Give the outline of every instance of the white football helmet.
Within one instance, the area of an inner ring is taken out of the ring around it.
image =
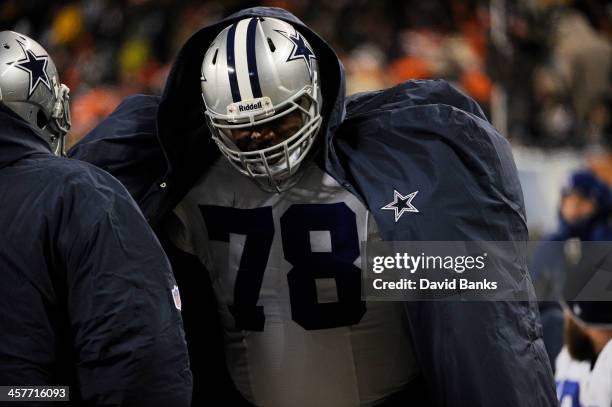
[[[321,124],[321,95],[317,59],[309,43],[292,25],[277,19],[265,17],[254,17],[241,20],[227,27],[215,38],[204,57],[201,69],[201,84],[207,119],[214,140],[223,154],[238,171],[254,179],[264,190],[280,192],[293,186],[297,180],[296,173],[300,164],[310,151]],[[302,112],[302,128],[293,135],[276,145],[253,151],[241,151],[231,138],[231,131],[261,125],[296,111]]]
[[[71,126],[70,114],[68,101],[69,89],[61,83],[54,62],[42,46],[27,36],[11,31],[0,31],[0,102],[9,108],[32,125],[40,129],[43,136],[49,144],[55,155],[64,155],[64,139]]]

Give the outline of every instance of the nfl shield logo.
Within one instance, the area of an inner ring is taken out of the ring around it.
[[[178,286],[174,285],[174,286],[172,290],[172,294],[175,306],[180,312],[181,308],[181,300]]]

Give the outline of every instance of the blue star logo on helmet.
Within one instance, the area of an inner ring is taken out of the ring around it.
[[[39,83],[43,84],[51,91],[51,87],[48,75],[46,70],[49,58],[48,55],[36,55],[29,49],[24,48],[24,44],[19,41],[17,41],[23,51],[25,56],[24,58],[8,64],[27,72],[29,75],[29,88],[28,99],[32,95]]]
[[[306,41],[302,35],[298,31],[294,34],[290,34],[280,30],[274,30],[292,42],[293,47],[291,53],[286,62],[298,59],[303,59],[306,63],[310,75],[312,78],[312,60],[317,59],[312,49],[307,45]]]

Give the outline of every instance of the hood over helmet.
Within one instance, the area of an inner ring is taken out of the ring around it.
[[[290,23],[270,17],[250,17],[226,27],[215,39],[207,51],[202,64],[201,86],[208,122],[213,138],[222,153],[238,172],[253,179],[264,191],[279,192],[291,188],[300,178],[300,166],[315,145],[321,121],[320,111],[321,103],[319,68],[318,60],[307,40]]]
[[[289,22],[308,41],[319,61],[326,61],[319,65],[322,104],[321,110],[322,122],[319,132],[320,142],[323,150],[318,163],[324,168],[330,166],[326,159],[328,150],[331,146],[331,137],[343,118],[345,93],[343,68],[333,49],[321,38],[290,13],[279,8],[263,7],[255,7],[238,12],[215,24],[200,30],[187,41],[179,53],[169,75],[158,110],[158,136],[166,155],[168,166],[166,177],[169,185],[178,183],[177,188],[186,189],[191,187],[215,156],[219,156],[219,149],[215,146],[206,122],[205,109],[201,93],[200,83],[202,62],[209,47],[219,33],[234,23],[250,17],[269,17]]]
[[[344,117],[344,104],[345,92],[343,67],[332,48],[321,38],[290,13],[280,8],[264,7],[255,7],[240,11],[215,24],[203,28],[190,37],[178,52],[168,77],[161,97],[137,95],[126,98],[115,111],[69,151],[69,156],[90,162],[110,172],[124,184],[138,203],[151,225],[155,226],[181,200],[209,166],[221,155],[213,140],[207,123],[205,105],[201,92],[202,62],[207,51],[218,34],[232,24],[251,17],[273,18],[290,23],[308,42],[319,61],[326,61],[319,66],[322,88],[321,124],[318,133],[320,152],[317,156],[317,163],[333,176],[343,171],[333,151],[332,136]]]

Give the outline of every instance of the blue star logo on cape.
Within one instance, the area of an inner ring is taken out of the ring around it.
[[[413,192],[405,196],[401,195],[397,190],[394,190],[394,201],[386,205],[381,208],[383,210],[393,210],[395,213],[395,222],[397,223],[400,218],[405,212],[409,212],[418,213],[419,211],[412,203],[412,201],[419,191]]]
[[[293,47],[291,52],[286,62],[299,59],[303,59],[307,66],[310,75],[312,78],[312,60],[317,59],[314,53],[311,48],[307,45],[305,40],[299,32],[292,34],[287,33],[280,30],[274,30],[286,38],[292,43]]]
[[[37,55],[29,49],[24,48],[24,44],[19,41],[17,41],[24,53],[25,57],[12,63],[8,64],[27,72],[29,75],[29,88],[28,99],[32,95],[39,83],[43,84],[51,91],[51,87],[48,75],[46,70],[49,59],[48,55]]]

